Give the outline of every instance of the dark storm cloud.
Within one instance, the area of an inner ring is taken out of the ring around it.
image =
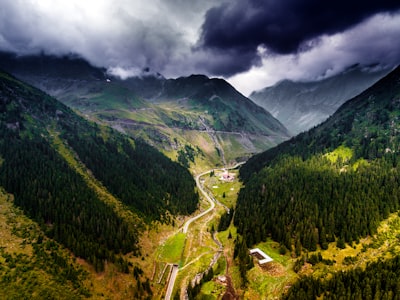
[[[178,0],[67,0],[0,0],[0,51],[10,51],[21,55],[39,53],[56,55],[75,54],[95,65],[107,68],[114,74],[123,77],[139,75],[147,67],[168,77],[186,76],[195,73],[201,73],[211,76],[222,75],[242,91],[250,92],[286,78],[304,80],[337,74],[349,66],[358,63],[362,65],[377,63],[391,67],[400,62],[400,10],[393,14],[393,8],[400,7],[400,1],[334,1],[328,2],[312,0],[204,0],[200,1]],[[380,11],[391,11],[392,13],[374,14]]]
[[[207,12],[205,20],[202,26],[202,31],[198,46],[202,49],[212,50],[218,53],[226,52],[225,62],[220,70],[219,74],[228,76],[248,69],[257,61],[258,53],[257,48],[261,46],[279,54],[287,54],[304,50],[314,46],[306,43],[309,39],[314,39],[322,35],[330,35],[344,31],[363,21],[367,18],[377,13],[395,11],[400,9],[400,0],[360,1],[339,0],[335,1],[307,0],[289,0],[285,1],[271,0],[250,0],[246,1],[238,0],[212,8]],[[223,67],[230,58],[232,64],[231,68]],[[235,60],[240,57],[241,65]],[[218,69],[218,65],[212,68]]]
[[[217,50],[203,49],[203,54],[209,58],[200,60],[197,66],[198,69],[203,69],[205,73],[214,74],[234,74],[244,72],[248,70],[247,66],[249,63],[253,66],[261,66],[261,56],[255,56],[252,51],[242,48],[233,48],[219,51]]]

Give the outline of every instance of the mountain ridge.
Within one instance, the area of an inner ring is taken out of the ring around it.
[[[390,72],[390,70],[384,69],[376,69],[376,66],[364,67],[355,65],[332,77],[323,80],[298,82],[289,80],[284,80],[279,82],[273,86],[265,88],[261,90],[252,92],[249,98],[259,105],[271,112],[273,116],[280,120],[290,131],[296,134],[309,129],[317,125],[325,120],[331,115],[346,101],[362,92]]]
[[[166,79],[161,76],[148,76],[134,77],[123,80],[105,73],[105,69],[91,68],[85,61],[66,58],[59,60],[56,68],[50,67],[50,71],[35,70],[35,57],[27,58],[7,57],[0,62],[0,67],[5,65],[16,76],[45,91],[93,120],[104,123],[132,136],[142,138],[165,153],[171,158],[181,161],[186,166],[192,165],[195,160],[201,164],[222,165],[244,159],[255,153],[265,150],[289,138],[290,134],[284,126],[267,112],[242,95],[223,79],[211,79],[203,75],[195,75],[173,79]],[[82,74],[73,75],[61,72],[60,76],[51,72],[57,72],[57,67],[67,69],[72,59],[76,67],[71,72],[76,72],[82,64]],[[58,58],[40,57],[42,61],[47,59],[49,64]],[[188,146],[196,151],[187,151]]]

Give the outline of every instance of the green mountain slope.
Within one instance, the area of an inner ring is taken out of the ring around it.
[[[112,130],[87,121],[53,98],[32,87],[20,82],[13,77],[0,72],[0,185],[15,197],[14,203],[33,219],[38,222],[48,237],[54,238],[68,248],[77,256],[87,259],[98,270],[103,270],[105,260],[121,264],[119,254],[131,252],[136,255],[140,253],[138,240],[143,220],[168,220],[168,214],[185,214],[193,212],[197,208],[198,197],[195,191],[195,184],[189,172],[178,164],[172,162],[158,151],[139,140],[134,141]]]
[[[223,79],[211,79],[203,75],[193,75],[176,79],[170,79],[165,82],[163,92],[154,100],[164,102],[171,101],[175,102],[179,100],[182,107],[189,109],[196,109],[203,112],[207,111],[206,115],[210,115],[209,121],[215,130],[237,132],[261,133],[269,135],[279,135],[283,136],[288,135],[286,128],[278,121],[262,108],[253,104],[250,100],[242,95]]]
[[[400,187],[398,180],[400,174],[398,153],[400,140],[399,132],[400,100],[400,68],[398,68],[365,92],[344,104],[334,115],[321,125],[249,160],[241,170],[241,175],[245,180],[246,186],[240,193],[237,205],[235,223],[249,246],[263,240],[270,235],[289,249],[295,249],[299,254],[302,248],[314,251],[319,244],[324,249],[330,241],[337,241],[341,246],[345,242],[350,243],[375,232],[379,222],[391,212],[396,211],[400,208]]]
[[[296,273],[290,283],[282,279],[282,289],[277,293],[284,299],[396,299],[399,294],[398,250],[400,246],[398,238],[400,199],[400,158],[399,154],[400,137],[398,133],[400,129],[400,69],[399,67],[366,91],[342,105],[336,113],[321,125],[250,159],[242,168],[240,172],[245,184],[239,193],[234,220],[239,235],[235,244],[235,254],[243,282],[258,272],[248,254],[248,247],[261,246],[271,239],[280,243],[280,253],[289,257],[293,264],[291,270]],[[289,289],[283,288],[290,285]]]
[[[85,281],[88,279],[89,275],[71,256],[70,252],[51,239],[45,237],[37,224],[24,215],[20,209],[16,208],[13,204],[13,197],[2,190],[0,192],[0,260],[1,264],[0,273],[0,299],[81,299],[90,296],[91,292],[85,286]]]
[[[187,166],[196,159],[199,164],[221,165],[236,161],[269,148],[289,138],[289,134],[282,124],[261,108],[239,93],[225,81],[218,79],[210,79],[205,76],[197,75],[175,79],[165,79],[161,75],[144,72],[143,76],[122,80],[108,75],[104,70],[92,67],[86,62],[77,58],[27,57],[16,58],[11,55],[2,53],[0,57],[0,66],[16,76],[45,91],[59,100],[90,118],[111,126],[134,137],[140,137],[164,152],[170,157],[178,160]]]

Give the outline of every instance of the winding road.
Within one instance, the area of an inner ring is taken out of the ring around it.
[[[183,233],[187,233],[189,225],[193,222],[207,214],[213,210],[215,206],[215,202],[213,200],[206,192],[203,188],[200,182],[200,178],[203,176],[212,172],[212,170],[210,170],[197,175],[195,179],[197,187],[210,204],[210,206],[208,209],[188,220],[186,222],[183,227],[182,231]]]
[[[191,223],[197,220],[212,211],[215,207],[215,202],[208,194],[204,189],[200,182],[200,178],[205,175],[211,173],[214,169],[207,171],[200,174],[195,177],[196,186],[210,204],[210,206],[208,209],[186,221],[181,231],[186,234]],[[179,269],[178,265],[174,264],[172,267],[171,274],[168,285],[165,297],[165,300],[170,300],[172,295],[173,289],[175,282]],[[233,166],[224,170],[235,169],[246,162],[240,162]]]

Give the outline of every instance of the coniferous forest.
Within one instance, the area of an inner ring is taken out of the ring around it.
[[[341,162],[331,163],[328,158],[321,155],[305,161],[298,157],[285,158],[272,167],[263,169],[257,176],[247,183],[246,188],[241,192],[236,212],[235,223],[240,231],[244,235],[249,246],[264,240],[269,236],[282,243],[289,249],[295,247],[297,252],[301,252],[301,247],[315,252],[318,244],[325,250],[328,243],[338,239],[348,243],[355,241],[362,237],[375,233],[378,225],[381,220],[388,217],[389,213],[399,210],[400,188],[399,160],[397,156],[390,155],[369,163],[349,162]]]
[[[400,266],[400,255],[392,259],[385,261],[380,261],[368,264],[364,271],[359,268],[349,271],[335,273],[332,278],[327,279],[315,278],[311,276],[305,277],[293,285],[282,299],[316,299],[323,296],[323,299],[380,299],[384,300],[389,299],[400,299],[400,276],[399,272]]]
[[[87,168],[87,172],[93,174],[104,186],[111,193],[135,213],[149,221],[156,220],[167,221],[168,212],[175,214],[187,214],[196,210],[198,198],[193,178],[187,170],[167,158],[155,149],[140,141],[134,141],[110,129],[96,125],[78,116],[65,106],[54,99],[34,88],[18,81],[10,75],[0,73],[0,184],[9,193],[14,194],[14,203],[23,209],[26,214],[38,222],[49,237],[53,238],[72,250],[75,255],[87,259],[99,271],[103,270],[105,261],[109,261],[121,263],[117,256],[121,253],[132,252],[137,255],[140,251],[138,241],[141,228],[140,223],[132,226],[105,202],[98,195],[58,152],[52,135],[58,134],[66,146]]]
[[[339,239],[349,242],[355,241],[362,236],[374,233],[379,222],[390,213],[399,209],[400,190],[399,183],[399,150],[400,86],[398,82],[400,72],[399,68],[382,80],[377,87],[373,87],[341,107],[333,116],[320,126],[251,159],[241,168],[241,175],[245,181],[245,187],[241,190],[238,200],[235,218],[235,224],[249,246],[263,240],[269,236],[284,244],[289,249],[296,247],[303,247],[309,250],[315,250],[318,243],[323,248],[326,243]]]
[[[340,109],[323,124],[249,160],[241,169],[241,176],[246,184],[239,193],[234,222],[248,247],[265,240],[269,237],[277,241],[298,256],[305,250],[327,249],[328,243],[336,241],[337,247],[342,248],[376,232],[379,223],[400,208],[400,79],[400,68],[397,69],[365,92],[344,104]],[[349,272],[337,274],[329,280],[315,279],[305,277],[289,291],[287,299],[313,299],[323,294],[324,299],[342,299],[351,295],[359,299],[371,299],[379,294],[379,299],[398,299],[399,295],[398,258],[386,261],[382,261],[369,265],[364,272],[360,269]]]

